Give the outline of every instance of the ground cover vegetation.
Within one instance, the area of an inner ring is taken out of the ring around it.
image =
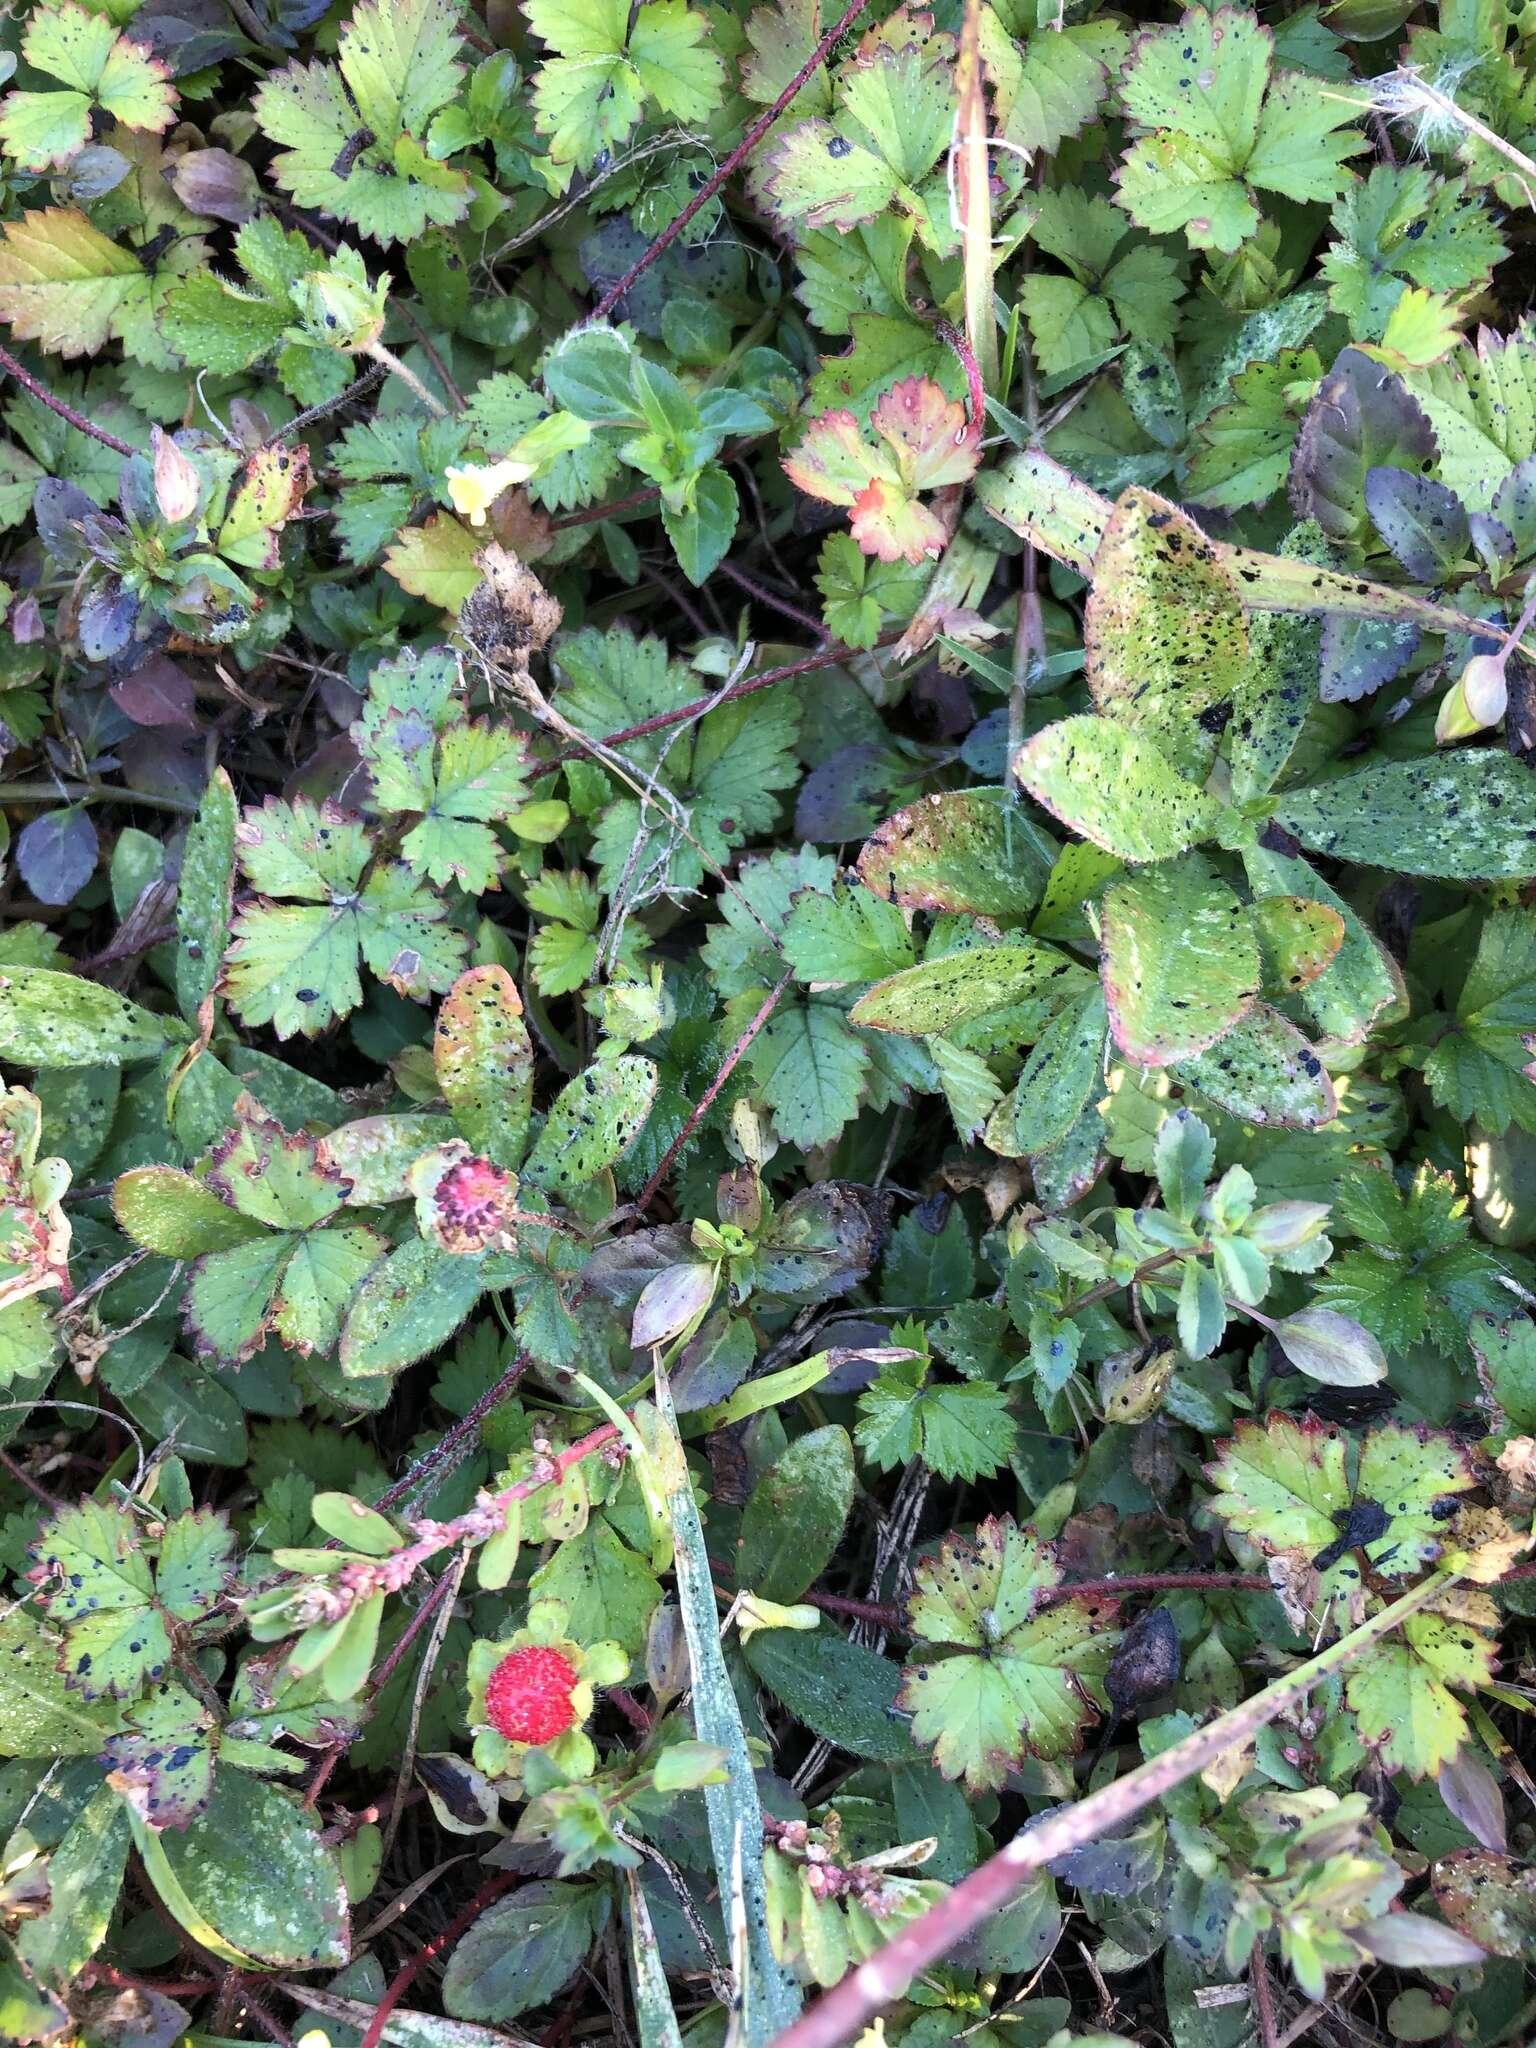
[[[316,2048],[792,2048],[1526,2041],[1536,1920],[1536,323],[1536,9],[1507,0],[1121,7],[1089,0],[484,0],[34,0],[0,28],[0,2034],[98,2048],[267,2040]]]

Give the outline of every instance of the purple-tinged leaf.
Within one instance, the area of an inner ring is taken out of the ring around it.
[[[1434,460],[1438,447],[1429,420],[1401,378],[1355,348],[1346,348],[1321,382],[1301,425],[1290,473],[1290,497],[1298,516],[1315,519],[1334,540],[1359,541],[1368,535],[1370,524],[1365,495],[1367,477],[1372,468],[1389,465],[1422,474]]]
[[[1427,585],[1442,582],[1448,569],[1466,554],[1469,544],[1468,514],[1454,491],[1412,470],[1386,465],[1371,468],[1365,478],[1365,503],[1378,532],[1410,576]]]
[[[1373,692],[1400,673],[1419,648],[1420,630],[1410,623],[1329,616],[1322,625],[1319,694],[1323,702],[1353,702]]]
[[[164,655],[154,655],[140,667],[110,685],[110,694],[119,708],[139,727],[178,727],[196,729],[192,678]]]
[[[1484,1848],[1503,1855],[1507,1850],[1507,1827],[1502,1795],[1494,1773],[1469,1749],[1464,1749],[1456,1759],[1442,1767],[1437,1782],[1446,1808]]]
[[[98,834],[87,810],[71,807],[37,817],[22,830],[16,845],[16,863],[29,889],[42,902],[53,905],[66,905],[84,888],[94,874],[99,848]]]

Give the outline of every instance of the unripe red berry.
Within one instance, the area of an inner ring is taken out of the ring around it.
[[[508,1740],[533,1745],[548,1743],[571,1728],[576,1719],[571,1695],[579,1677],[568,1657],[554,1648],[536,1645],[515,1649],[502,1659],[491,1675],[486,1688],[486,1716],[491,1725]]]

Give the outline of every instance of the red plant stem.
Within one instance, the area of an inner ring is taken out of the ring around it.
[[[447,1430],[434,1446],[382,1495],[376,1505],[380,1510],[387,1510],[416,1489],[464,1440],[475,1432],[484,1418],[512,1394],[530,1362],[529,1353],[520,1354],[489,1390],[478,1399],[470,1410]]]
[[[131,445],[98,425],[54,394],[34,376],[7,350],[0,348],[0,371],[6,372],[49,409],[73,427],[125,457],[130,457],[140,452]]]
[[[757,602],[792,620],[821,639],[828,637],[822,622],[765,586],[728,561],[722,561],[715,572],[729,578]]]
[[[496,1899],[516,1881],[514,1874],[503,1872],[491,1878],[448,1925],[421,1948],[396,1974],[386,1989],[359,2044],[359,2048],[378,2048],[390,2016],[423,1968],[462,1934],[478,1916],[482,1909]]]
[[[1157,1592],[1204,1591],[1237,1593],[1273,1591],[1271,1583],[1264,1575],[1208,1571],[1171,1571],[1164,1573],[1121,1574],[1070,1582],[1042,1590],[1040,1603],[1047,1606],[1076,1596],[1102,1598]],[[802,1596],[806,1602],[826,1612],[891,1630],[904,1628],[905,1618],[902,1607],[811,1590]],[[1536,1578],[1536,1561],[1511,1566],[1496,1584]]]
[[[660,486],[650,485],[619,499],[579,509],[551,522],[551,531],[558,531],[577,526],[594,524],[649,503],[660,497]]]
[[[440,1604],[452,1584],[453,1574],[447,1571],[417,1610],[370,1680],[368,1693],[374,1697],[387,1685],[417,1635]]]
[[[967,410],[969,426],[979,441],[985,419],[985,389],[977,359],[965,335],[947,321],[939,321],[935,330],[939,337],[958,358],[966,375],[968,396]]]
[[[204,1996],[215,1988],[215,1980],[211,1978],[191,1978],[183,1980],[160,1981],[122,1971],[104,1962],[93,1962],[90,1967],[92,1977],[118,1988],[139,1990],[173,1998]]]
[[[1257,2029],[1259,2048],[1277,2048],[1278,2032],[1262,1941],[1255,1945],[1250,1961],[1251,2002]]]
[[[654,1724],[654,1716],[625,1686],[614,1686],[606,1689],[606,1697],[613,1703],[636,1730],[643,1734],[649,1733]]]
[[[587,318],[591,320],[603,319],[641,276],[673,244],[695,216],[710,202],[795,98],[835,45],[863,10],[869,0],[852,0],[773,104],[758,118],[692,199],[619,280],[611,286]]]
[[[303,1806],[311,1811],[317,1807],[321,1793],[349,1745],[349,1739],[335,1743],[323,1753],[304,1795]]]
[[[318,1606],[305,1617],[305,1625],[317,1619],[336,1620],[375,1595],[400,1592],[429,1558],[458,1546],[486,1543],[503,1529],[508,1508],[558,1482],[573,1465],[621,1437],[616,1424],[606,1422],[556,1454],[539,1456],[532,1476],[493,1495],[480,1495],[474,1507],[447,1523],[424,1517],[407,1523],[416,1540],[379,1558],[357,1557],[332,1578],[311,1589],[318,1594]],[[298,1571],[289,1576],[302,1580],[306,1575]]]
[[[636,509],[660,498],[660,485],[651,484],[621,498],[578,509],[551,522],[551,532],[602,522],[627,511]],[[751,448],[763,436],[750,434],[724,448],[718,459],[722,467],[728,466]]]
[[[682,1149],[695,1132],[737,1065],[768,1021],[793,978],[787,970],[730,1049],[716,1074],[638,1197],[635,1206],[637,1213],[643,1213],[656,1194]]]
[[[800,675],[820,670],[857,656],[860,651],[835,642],[812,655],[746,679],[736,685],[655,716],[636,725],[602,736],[601,745],[611,748],[694,719],[718,707]],[[536,765],[534,774],[546,773],[573,758],[584,758],[584,749],[571,747]],[[902,636],[895,629],[875,642],[876,649],[890,647]]]

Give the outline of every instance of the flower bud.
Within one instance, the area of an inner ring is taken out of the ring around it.
[[[153,472],[156,501],[162,516],[171,523],[181,523],[191,518],[198,509],[202,490],[201,480],[195,465],[169,435],[157,426],[152,428]]]
[[[226,150],[210,148],[188,151],[167,163],[165,176],[182,205],[194,213],[240,226],[254,217],[260,197],[254,169]]]
[[[745,1591],[738,1598],[735,1618],[741,1638],[745,1641],[761,1630],[789,1630],[806,1632],[818,1629],[821,1617],[817,1608],[808,1604],[783,1605],[755,1592]]]
[[[1504,714],[1507,702],[1507,680],[1504,660],[1496,656],[1476,656],[1468,662],[1457,682],[1442,700],[1436,719],[1435,738],[1441,744],[1468,737],[1497,722]]]
[[[643,1349],[673,1341],[698,1320],[707,1309],[717,1288],[717,1272],[713,1264],[685,1263],[666,1268],[649,1281],[636,1302],[630,1339],[634,1349]]]
[[[301,307],[307,336],[317,343],[350,352],[364,352],[381,336],[384,327],[383,292],[338,271],[313,272],[304,278],[295,294],[296,303]]]
[[[1171,1345],[1164,1345],[1147,1356],[1144,1350],[1119,1353],[1103,1360],[1098,1370],[1098,1391],[1107,1422],[1124,1425],[1139,1423],[1155,1413],[1161,1405],[1177,1361],[1177,1353]]]
[[[1461,684],[1468,711],[1484,725],[1492,725],[1504,716],[1508,698],[1506,665],[1502,658],[1494,656],[1478,656],[1469,661],[1461,676]]]

